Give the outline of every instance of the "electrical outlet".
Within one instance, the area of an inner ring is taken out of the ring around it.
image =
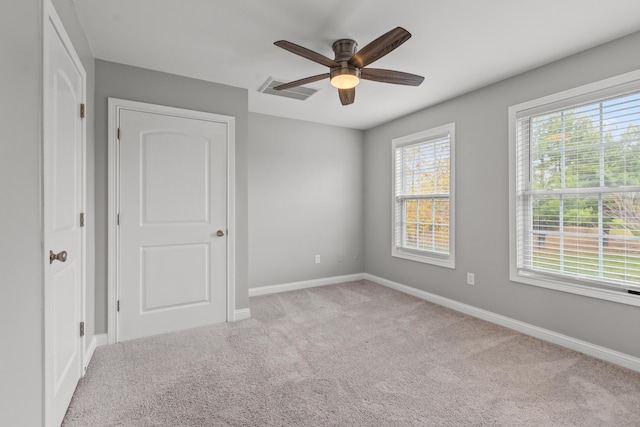
[[[342,262],[344,261],[344,257],[342,253],[339,252],[337,256],[337,260],[338,262]]]
[[[475,277],[474,273],[467,272],[467,284],[470,285],[475,285]]]
[[[321,262],[321,256],[319,255],[315,255],[315,262],[316,264],[320,264]]]

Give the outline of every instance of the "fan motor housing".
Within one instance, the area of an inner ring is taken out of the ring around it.
[[[333,43],[332,48],[335,54],[335,62],[345,62],[349,60],[355,53],[357,49],[357,42],[351,39],[339,39]]]

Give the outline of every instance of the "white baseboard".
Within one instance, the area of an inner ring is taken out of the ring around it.
[[[108,344],[108,334],[106,333],[104,334],[99,334],[95,335],[96,345],[97,347],[104,346]]]
[[[616,351],[552,331],[447,298],[366,273],[351,274],[320,279],[251,288],[249,290],[250,297],[347,282],[360,280],[364,279],[419,298],[517,331],[588,355],[612,363],[640,372],[640,358]],[[108,334],[97,334],[87,348],[87,365],[96,347],[108,345]],[[250,319],[250,308],[234,311],[234,321]]]
[[[244,309],[235,309],[234,314],[233,321],[239,321],[249,319],[251,316],[249,307]]]
[[[450,299],[369,274],[364,273],[364,279],[399,291],[436,304],[447,307],[452,309],[517,331],[585,354],[615,364],[640,372],[640,358],[616,351],[542,328],[504,316]]]
[[[95,336],[89,341],[88,346],[85,350],[85,352],[83,360],[83,370],[82,374],[83,376],[86,371],[88,366],[92,358],[94,353],[97,346],[96,342],[96,338]]]
[[[297,282],[265,286],[257,287],[249,289],[249,297],[270,294],[314,287],[328,285],[360,280],[364,279],[364,273],[359,273],[357,274],[345,275]]]
[[[100,334],[98,335],[94,335],[92,339],[90,340],[86,349],[85,348],[85,353],[83,361],[83,376],[92,358],[97,347],[107,345],[107,334]]]

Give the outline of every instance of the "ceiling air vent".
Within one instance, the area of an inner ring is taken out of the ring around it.
[[[313,89],[308,87],[300,86],[294,87],[289,89],[281,90],[275,90],[274,87],[278,86],[287,82],[277,80],[271,77],[270,77],[263,85],[259,90],[259,92],[283,97],[288,98],[301,100],[305,100],[318,91],[317,89]]]

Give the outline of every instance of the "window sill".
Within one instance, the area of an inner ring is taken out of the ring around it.
[[[430,256],[402,250],[398,249],[394,249],[392,252],[392,257],[400,258],[432,265],[453,269],[455,269],[455,261],[452,256],[447,256],[439,257],[436,255]]]
[[[628,305],[640,307],[640,296],[627,293],[626,289],[606,289],[593,286],[555,279],[534,273],[516,270],[510,272],[510,280],[514,282],[541,287],[558,291],[570,293]]]

